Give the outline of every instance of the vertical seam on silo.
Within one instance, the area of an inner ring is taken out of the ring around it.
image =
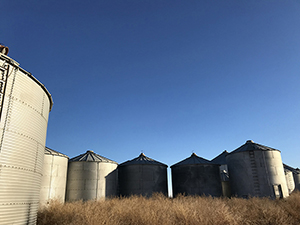
[[[44,119],[44,113],[43,112],[44,108],[45,94],[44,92],[43,97],[42,104],[41,115]]]
[[[18,67],[14,67],[14,75],[11,87],[11,89],[10,93],[8,97],[9,99],[8,103],[6,116],[3,128],[3,132],[2,134],[0,147],[0,151],[1,153],[4,138],[6,127],[8,126],[9,122],[9,112],[11,112],[12,100],[12,96],[15,80],[18,69]],[[8,76],[7,79],[9,76],[8,74]]]
[[[99,162],[97,162],[97,173],[96,180],[97,178],[96,183],[96,195],[95,200],[99,199],[98,198],[98,188],[99,174]]]
[[[50,179],[49,186],[48,197],[47,201],[51,200],[50,199],[52,187],[52,177],[53,169],[54,159],[54,155],[52,155],[52,160],[50,174]]]

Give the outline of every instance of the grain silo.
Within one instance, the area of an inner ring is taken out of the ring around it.
[[[217,197],[222,196],[222,188],[220,175],[219,168],[220,164],[215,164],[205,159],[198,156],[194,152],[190,157],[171,166],[172,175],[172,179],[173,195],[175,198],[178,194],[195,195],[208,195]]]
[[[40,189],[42,175],[48,116],[53,103],[51,96],[43,84],[42,84],[28,72],[21,68],[18,63],[3,53],[9,52],[0,45],[0,144],[0,224],[36,224],[36,219],[37,211],[39,207]]]
[[[232,194],[241,197],[257,196],[260,197],[283,198],[289,196],[284,171],[282,164],[281,154],[279,150],[258,144],[250,140],[226,156],[230,178],[231,188]]]
[[[231,195],[230,183],[229,179],[230,179],[228,171],[227,160],[226,162],[226,157],[228,154],[228,153],[225,149],[222,153],[210,161],[215,164],[219,164],[220,166],[219,165],[221,179],[222,189],[223,196],[230,197]]]
[[[290,194],[294,191],[295,187],[295,184],[292,171],[289,170],[284,168],[285,177],[286,181],[289,194]]]
[[[117,163],[111,160],[97,154],[90,150],[85,153],[80,155],[69,160],[68,169],[67,182],[66,197],[66,201],[70,201],[83,200],[83,201],[104,199],[107,197],[112,197],[117,195]]]
[[[118,167],[119,191],[121,196],[140,195],[146,196],[150,196],[154,193],[161,193],[165,195],[169,194],[168,193],[167,184],[167,165],[156,161],[148,157],[146,157],[142,152],[138,157],[120,164]]]
[[[300,192],[300,172],[299,168],[296,168],[296,169],[285,164],[283,164],[284,168],[292,172],[293,173],[293,177],[295,185],[295,190],[299,190]]]
[[[43,173],[41,185],[40,200],[41,206],[47,205],[51,199],[57,200],[63,203],[65,200],[66,185],[67,177],[67,173],[68,161],[69,157],[61,153],[47,147],[45,149],[43,169]]]

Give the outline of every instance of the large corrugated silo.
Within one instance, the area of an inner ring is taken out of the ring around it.
[[[66,196],[66,201],[70,201],[83,200],[83,201],[104,199],[107,197],[112,197],[117,195],[117,163],[111,160],[97,154],[90,150],[85,153],[80,155],[69,160],[68,169],[67,181]]]
[[[282,163],[281,154],[279,150],[258,144],[250,140],[226,156],[230,178],[231,188],[232,194],[241,197],[257,196],[260,197],[283,198],[289,196],[289,195]]]
[[[42,175],[45,146],[48,118],[53,102],[51,96],[43,84],[42,84],[28,72],[21,68],[17,62],[2,53],[0,45],[0,224],[35,224],[37,213],[39,207],[40,189]]]
[[[47,205],[51,199],[57,200],[63,203],[65,201],[65,197],[67,177],[68,159],[70,158],[66,155],[61,153],[47,147],[45,149],[43,169],[43,173],[41,185],[40,200],[40,205],[43,206]]]
[[[156,161],[148,157],[147,158],[142,152],[138,157],[123,163],[118,166],[119,191],[121,196],[140,195],[149,197],[154,193],[162,193],[166,196],[168,194],[167,181],[167,165]]]
[[[227,164],[226,157],[228,154],[228,153],[225,149],[222,153],[210,161],[215,164],[219,164],[220,173],[222,186],[222,190],[223,196],[229,197],[231,196],[230,181],[229,182],[230,177],[228,172],[228,168]]]
[[[194,153],[190,157],[171,166],[172,176],[173,197],[175,197],[179,194],[194,195],[208,195],[216,197],[222,196],[222,188],[220,175],[219,168],[220,164],[215,164],[205,159],[198,156]]]

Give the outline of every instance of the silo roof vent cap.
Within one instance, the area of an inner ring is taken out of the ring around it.
[[[86,154],[87,153],[93,153],[95,151],[91,150],[87,150]]]
[[[255,143],[251,140],[247,140],[246,143]]]

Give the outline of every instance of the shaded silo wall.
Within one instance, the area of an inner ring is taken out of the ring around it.
[[[175,197],[179,194],[194,195],[209,195],[218,197],[222,195],[222,188],[219,169],[219,165],[215,164],[197,164],[193,165],[171,166],[172,174],[173,197]]]
[[[280,151],[276,150],[255,150],[253,151],[249,151],[233,152],[227,155],[226,157],[228,164],[232,194],[241,197],[255,196],[262,197],[269,197],[273,198],[284,197],[290,196],[289,195],[285,178]]]
[[[150,196],[154,193],[162,193],[166,196],[168,194],[167,181],[167,166],[160,165],[144,164],[136,164],[132,165],[123,165],[125,166],[120,165],[118,168],[119,190],[120,195],[123,196],[137,195]]]
[[[288,170],[289,169],[284,169],[285,177],[286,181],[289,194],[290,194],[294,191],[295,187],[295,184],[292,171]]]
[[[75,161],[73,162],[69,162],[68,169],[67,184],[66,197],[66,201],[72,201],[81,200],[85,201],[90,200],[98,200],[102,198],[111,197],[117,195],[117,164],[104,162],[84,161]]]
[[[43,166],[44,155],[48,117],[50,111],[53,103],[51,96],[44,86],[29,73],[19,67],[18,63],[6,56],[0,54],[0,137],[0,220],[0,224],[36,224],[37,211],[39,207],[40,189]]]
[[[40,205],[43,206],[49,204],[50,200],[53,199],[57,200],[63,203],[65,201],[65,197],[67,177],[68,160],[68,156],[61,153],[55,151],[46,147],[44,156],[43,173],[41,184],[40,201]]]
[[[293,176],[295,184],[295,189],[300,191],[300,170],[298,169],[297,168],[295,172],[293,172]]]
[[[229,179],[230,179],[228,171],[228,167],[226,159],[226,157],[228,154],[228,153],[225,149],[222,153],[213,159],[212,158],[211,162],[216,164],[220,164],[219,168],[220,172],[222,189],[222,195],[228,197],[232,196],[231,195],[231,191]]]

